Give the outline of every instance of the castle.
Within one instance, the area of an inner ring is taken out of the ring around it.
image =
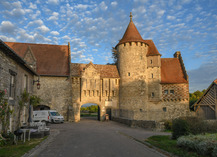
[[[157,122],[182,116],[187,116],[189,113],[189,87],[188,78],[180,51],[174,53],[174,58],[161,58],[161,56],[152,40],[143,40],[132,20],[131,14],[129,24],[123,37],[115,47],[118,55],[118,65],[100,65],[90,62],[89,64],[71,63],[71,59],[70,44],[66,45],[55,45],[9,42],[5,42],[7,46],[11,48],[14,52],[24,59],[27,64],[40,75],[40,89],[38,90],[35,85],[32,93],[41,97],[43,101],[39,108],[43,109],[46,108],[55,109],[61,113],[69,121],[80,121],[80,108],[83,104],[92,103],[99,105],[99,119],[103,120],[106,113],[110,114],[110,118],[124,123],[135,122]]]

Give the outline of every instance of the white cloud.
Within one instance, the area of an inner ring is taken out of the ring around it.
[[[16,41],[13,37],[3,36],[5,35],[0,35],[0,39],[6,42],[15,42]]]
[[[177,19],[175,18],[177,17],[168,15],[167,18],[168,20],[172,20]]]
[[[70,40],[71,38],[67,35],[66,35],[61,38],[65,40]]]
[[[99,5],[101,9],[101,10],[106,11],[108,8],[104,1],[99,4]]]
[[[158,12],[157,10],[157,15],[160,16],[160,17],[164,15],[165,11],[166,10],[159,10]]]
[[[52,31],[50,34],[57,36],[59,35],[59,32],[56,31]]]
[[[18,33],[19,34],[17,38],[22,41],[34,42],[34,36],[33,35],[29,35],[26,31],[27,30],[21,29],[20,29]]]
[[[143,14],[147,11],[146,10],[144,6],[140,6],[138,7],[133,9],[132,11],[135,15],[139,14]]]
[[[43,25],[43,21],[40,19],[39,20],[35,20],[28,23],[27,27],[32,26],[39,26]]]
[[[37,9],[37,5],[30,2],[30,4],[29,8],[33,9]]]
[[[75,8],[85,10],[89,7],[89,5],[79,4],[75,6]]]
[[[11,4],[14,8],[22,8],[22,5],[20,1],[18,1]]]
[[[48,0],[48,4],[52,4],[56,5],[59,4],[59,0]]]
[[[20,18],[21,17],[25,14],[25,10],[20,8],[16,8],[11,11],[7,11],[7,13],[11,16],[15,18]]]
[[[193,15],[191,14],[189,14],[186,18],[186,20],[187,22],[193,19]]]
[[[115,1],[113,2],[111,2],[111,6],[113,6],[113,7],[117,6],[118,3]]]
[[[54,21],[58,20],[59,13],[58,12],[54,12],[53,11],[52,16],[51,16],[47,19],[50,20]]]
[[[50,29],[44,25],[41,26],[37,28],[37,29],[41,31],[43,33],[48,33],[46,32],[50,31]]]
[[[0,26],[0,31],[3,33],[13,34],[14,35],[16,31],[16,28],[14,24],[9,21],[2,21],[2,22]]]
[[[136,2],[145,3],[149,1],[147,0],[134,0],[134,2]]]

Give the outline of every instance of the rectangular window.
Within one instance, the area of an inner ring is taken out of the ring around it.
[[[170,94],[174,94],[174,90],[170,90]]]
[[[152,99],[155,95],[154,92],[152,92],[151,95]]]
[[[15,96],[15,73],[11,72],[10,73],[10,82],[9,93],[9,97],[14,98]]]
[[[164,94],[168,94],[168,90],[164,90]]]
[[[117,86],[118,84],[118,79],[115,79],[115,82]]]
[[[153,72],[151,75],[152,79],[153,77]]]
[[[153,63],[151,59],[150,62],[151,65]]]
[[[26,75],[24,75],[24,83],[23,81],[24,85],[24,91],[25,89],[28,93],[28,76]]]
[[[128,76],[130,76],[130,73],[128,73]]]

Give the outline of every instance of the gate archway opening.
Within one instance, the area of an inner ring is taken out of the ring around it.
[[[50,107],[45,105],[38,105],[34,107],[33,106],[33,110],[50,110]]]
[[[80,118],[81,120],[84,119],[99,120],[100,122],[100,106],[96,104],[90,103],[85,103],[87,104],[83,104],[80,109]]]

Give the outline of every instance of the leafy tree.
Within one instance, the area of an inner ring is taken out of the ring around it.
[[[118,62],[117,64],[118,59],[118,55],[117,51],[113,46],[112,49],[112,53],[113,63],[107,63],[107,65],[116,65],[117,67]]]
[[[201,91],[198,90],[193,93],[189,93],[190,100],[189,103],[190,109],[193,110],[193,105],[201,96],[202,98],[202,96],[205,92],[206,90],[205,89]]]
[[[7,93],[6,90],[2,91],[1,89],[0,92],[0,123],[2,126],[2,134],[6,134],[9,126],[9,120],[11,113],[12,115],[12,110],[10,110],[10,108],[8,104],[8,100],[6,99],[5,98],[5,94]]]
[[[30,104],[34,106],[34,107],[40,104],[42,100],[39,96],[33,95],[31,96],[30,97]]]

